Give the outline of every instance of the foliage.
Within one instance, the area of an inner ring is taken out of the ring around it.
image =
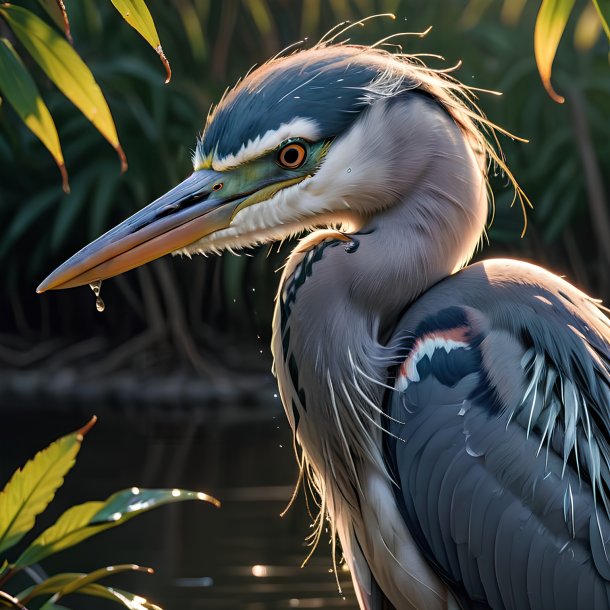
[[[26,568],[79,543],[94,535],[115,527],[149,510],[165,504],[188,500],[205,500],[219,507],[217,499],[203,493],[182,490],[146,489],[133,488],[115,493],[105,500],[89,502],[71,507],[60,516],[58,520],[39,535],[11,562],[5,559],[0,568],[0,587],[5,588],[15,576]],[[37,517],[46,509],[63,483],[66,475],[73,466],[85,435],[95,422],[94,417],[86,426],[57,440],[40,452],[21,469],[17,470],[0,494],[0,550],[2,554],[16,546],[33,528]],[[30,607],[32,600],[42,610],[56,610],[64,607],[57,603],[66,596],[77,593],[114,601],[132,610],[161,610],[158,606],[137,595],[118,589],[99,584],[100,579],[126,571],[138,571],[152,573],[151,569],[131,564],[103,567],[90,573],[62,573],[51,576],[18,592],[0,591],[0,606],[20,608]]]
[[[21,6],[6,3],[0,4],[0,16],[42,71],[83,114],[118,152],[123,171],[127,170],[127,162],[117,134],[113,119],[105,99],[91,71],[73,48],[68,15],[63,0],[40,0],[41,5],[64,31],[69,43],[44,21],[31,11]],[[0,93],[4,94],[27,126],[44,144],[55,160],[61,172],[64,191],[69,191],[67,174],[55,124],[28,70],[8,40],[2,38],[0,48],[4,56],[0,58]],[[171,77],[171,69],[162,49],[156,29],[148,8],[143,0],[110,0],[127,22],[142,35],[157,52],[166,68],[168,83]]]
[[[535,52],[538,69],[545,87],[551,98],[560,103],[565,102],[564,98],[556,93],[551,84],[551,73],[553,60],[568,20],[574,8],[575,0],[543,0],[536,20],[535,35]],[[592,0],[599,17],[609,39],[610,33],[608,22],[610,15],[610,5],[607,1],[602,5],[596,0]]]
[[[214,352],[216,361],[231,366],[229,354],[217,346],[234,340],[256,344],[255,357],[268,337],[277,273],[287,250],[254,250],[247,256],[158,262],[104,284],[107,311],[99,317],[87,289],[33,297],[40,278],[91,239],[168,190],[191,171],[190,152],[210,105],[255,63],[259,63],[307,35],[310,45],[338,23],[380,13],[395,12],[396,20],[378,17],[340,37],[358,43],[370,43],[400,32],[420,32],[433,25],[428,37],[406,36],[387,41],[400,43],[405,52],[440,54],[447,59],[423,58],[438,69],[462,62],[455,76],[468,84],[503,92],[502,98],[480,93],[480,105],[493,121],[531,142],[525,144],[501,138],[508,164],[534,205],[525,239],[521,240],[522,219],[519,210],[510,207],[512,193],[501,176],[491,176],[497,209],[484,255],[498,253],[532,259],[568,275],[597,296],[608,297],[605,221],[598,221],[595,210],[609,208],[604,194],[610,187],[610,149],[608,44],[591,1],[577,0],[554,62],[553,78],[567,102],[562,106],[552,103],[540,83],[532,48],[538,4],[521,0],[488,1],[482,0],[229,0],[225,3],[202,0],[148,0],[164,46],[172,60],[172,86],[164,87],[148,47],[116,33],[121,19],[110,4],[66,1],[75,44],[106,96],[130,162],[130,171],[120,176],[111,151],[99,146],[99,137],[58,92],[47,86],[43,93],[63,138],[65,159],[73,176],[71,195],[63,195],[45,159],[39,154],[28,131],[17,126],[12,109],[0,107],[0,262],[7,293],[20,295],[5,305],[4,327],[39,342],[46,320],[53,319],[54,332],[83,338],[98,333],[111,338],[111,346],[129,340],[121,358],[98,354],[87,359],[98,373],[137,362],[153,363],[161,370],[185,363],[209,374],[208,359],[198,357],[194,345]],[[142,344],[157,351],[155,359],[141,357]]]

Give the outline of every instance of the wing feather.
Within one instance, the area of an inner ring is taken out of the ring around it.
[[[387,443],[388,461],[399,484],[396,495],[402,515],[417,545],[450,587],[464,609],[541,610],[607,609],[610,592],[610,521],[600,502],[596,505],[591,481],[608,479],[608,468],[599,449],[605,442],[605,435],[589,451],[586,444],[595,433],[596,421],[587,429],[582,399],[584,392],[546,359],[527,352],[529,345],[511,346],[506,363],[496,359],[507,371],[488,371],[485,356],[476,350],[506,350],[500,343],[501,333],[485,334],[473,325],[468,331],[468,348],[443,347],[442,328],[433,336],[435,348],[427,344],[425,356],[408,354],[416,364],[399,368],[399,388],[389,399],[390,431],[397,440]],[[507,388],[499,392],[492,379],[518,379],[523,385],[519,401],[510,406],[504,397],[511,396]],[[410,329],[411,346],[423,345],[427,338]]]

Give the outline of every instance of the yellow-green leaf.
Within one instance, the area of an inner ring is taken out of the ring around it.
[[[552,64],[560,41],[576,0],[543,0],[536,21],[534,37],[534,50],[539,73],[545,88],[552,99],[559,103],[564,103],[564,98],[555,92],[551,83]]]
[[[78,592],[79,594],[97,597],[118,603],[131,610],[161,610],[163,609],[143,597],[123,590],[112,587],[108,587],[95,583],[83,587]]]
[[[93,501],[72,507],[62,514],[56,523],[43,532],[22,554],[14,564],[14,568],[22,568],[36,563],[49,556],[79,543],[90,537],[107,529],[115,527],[144,512],[161,505],[188,500],[199,500],[208,501],[219,507],[218,500],[201,492],[180,490],[134,488],[115,493],[104,501]]]
[[[29,587],[17,595],[17,597],[21,603],[26,604],[32,599],[40,596],[53,594],[56,601],[65,596],[80,591],[91,584],[95,583],[104,578],[125,572],[132,571],[144,572],[150,574],[154,573],[152,569],[147,567],[143,567],[133,564],[123,564],[121,565],[109,566],[94,571],[88,574],[82,573],[62,573],[51,576],[40,583]]]
[[[159,56],[166,70],[166,84],[171,80],[171,68],[161,46],[159,37],[153,19],[147,6],[144,0],[111,0],[112,3],[128,24],[138,32],[153,48]]]
[[[42,7],[58,26],[58,27],[64,31],[67,39],[72,45],[73,41],[71,34],[69,20],[63,0],[37,0]]]
[[[0,14],[6,21],[19,40],[50,79],[79,109],[116,150],[120,158],[123,172],[127,166],[125,156],[120,144],[112,116],[105,99],[90,70],[69,43],[51,27],[31,12],[19,6],[8,4],[0,4]]]
[[[21,469],[18,469],[0,494],[0,552],[14,546],[33,526],[37,515],[44,511],[54,496],[56,491],[63,483],[64,477],[73,466],[85,433],[96,423],[94,417],[85,427],[71,434],[62,437],[40,452]]]
[[[64,191],[69,191],[67,173],[57,131],[53,120],[31,76],[9,41],[4,38],[0,38],[0,89],[17,113],[27,126],[41,141],[51,154],[56,162],[61,174]]]
[[[603,27],[608,38],[610,41],[610,0],[593,0],[596,9],[602,22]]]
[[[600,36],[602,29],[602,25],[595,7],[592,3],[587,3],[577,20],[574,32],[574,45],[577,50],[581,52],[585,52],[591,49],[596,43]]]

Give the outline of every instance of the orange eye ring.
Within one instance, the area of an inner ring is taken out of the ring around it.
[[[279,164],[283,167],[289,169],[297,169],[303,165],[307,156],[307,150],[301,143],[292,142],[283,147],[279,152],[277,159]]]

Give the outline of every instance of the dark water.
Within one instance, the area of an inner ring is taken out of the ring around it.
[[[64,571],[89,571],[105,565],[133,562],[155,568],[156,575],[131,574],[106,581],[149,598],[168,610],[311,608],[357,608],[348,573],[338,574],[345,599],[338,593],[328,542],[323,540],[305,569],[299,568],[309,549],[303,544],[311,523],[301,498],[285,517],[278,516],[288,501],[297,475],[289,430],[278,400],[270,400],[268,408],[221,407],[213,412],[190,410],[95,409],[101,419],[87,437],[76,464],[46,515],[39,519],[38,528],[48,525],[69,505],[89,500],[102,499],[119,489],[131,487],[178,487],[209,492],[224,502],[221,509],[199,502],[162,507],[57,556],[41,566],[49,573]],[[17,405],[1,405],[2,420],[0,474],[4,482],[15,468],[55,438],[81,426],[92,413],[83,406],[59,413],[46,412],[43,405],[26,409]],[[64,599],[65,605],[76,610],[89,610],[112,607],[76,597]]]

